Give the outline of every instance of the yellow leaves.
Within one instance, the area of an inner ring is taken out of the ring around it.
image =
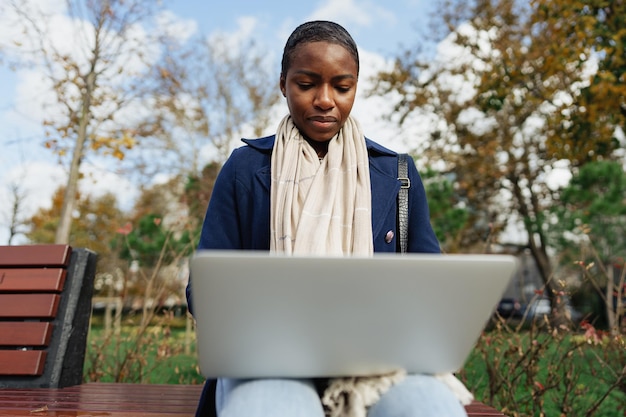
[[[62,157],[66,155],[68,150],[66,147],[60,145],[57,139],[52,139],[44,142],[43,144],[46,149],[50,149],[51,150],[59,156]],[[48,132],[46,132],[46,136],[49,136]]]
[[[105,145],[106,141],[106,139],[99,137],[91,139],[91,143],[90,146],[92,150],[96,151],[103,147]]]
[[[135,138],[130,136],[125,133],[122,141],[124,147],[126,147],[126,149],[131,149],[135,146],[137,142]]]
[[[159,73],[161,78],[163,79],[167,79],[171,77],[171,72],[166,69],[162,67],[160,68],[159,69]]]
[[[114,149],[111,154],[116,158],[120,160],[123,160],[125,155],[120,149]]]
[[[88,138],[88,149],[92,151],[99,152],[104,155],[108,155],[120,160],[124,159],[127,151],[134,148],[138,142],[136,138],[138,133],[133,130],[125,129],[126,130],[107,132],[110,134],[91,134]],[[65,156],[74,149],[77,139],[76,133],[71,127],[58,127],[55,129],[50,128],[46,130],[45,135],[48,138],[43,142],[43,146],[61,157]]]
[[[91,139],[90,146],[93,151],[103,151],[105,154],[110,155],[120,160],[123,160],[125,156],[125,151],[134,148],[138,141],[132,136],[130,132],[126,131],[121,133],[121,137],[107,136],[93,136]]]

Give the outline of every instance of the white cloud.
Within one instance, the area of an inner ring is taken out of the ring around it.
[[[29,127],[40,132],[42,122],[46,119],[51,120],[55,120],[61,117],[61,109],[56,102],[56,98],[52,91],[51,81],[44,76],[40,70],[36,69],[28,69],[17,72],[17,78],[15,108],[14,112],[22,116],[23,124],[24,129]]]
[[[32,216],[38,208],[49,208],[51,205],[51,198],[54,192],[60,186],[65,182],[66,174],[62,167],[56,164],[41,162],[29,162],[9,171],[4,175],[2,183],[7,185],[0,192],[3,196],[1,201],[6,202],[12,200],[7,193],[10,186],[15,185],[24,197],[23,213],[28,216]],[[2,209],[4,215],[9,208],[7,204],[3,204]]]
[[[11,56],[19,51],[21,46],[25,46],[30,50],[34,45],[24,44],[29,40],[23,31],[23,24],[24,18],[17,13],[11,4],[0,4],[0,44],[3,44],[4,52]],[[20,6],[27,16],[34,16],[45,15],[50,16],[60,14],[65,14],[66,10],[67,2],[63,0],[22,0]]]
[[[118,207],[124,210],[130,210],[132,206],[139,194],[137,186],[130,181],[127,177],[113,172],[105,165],[95,165],[87,164],[82,168],[83,177],[78,185],[82,194],[94,198],[98,198],[107,194],[111,194],[115,195],[118,203]]]
[[[167,36],[182,42],[186,41],[196,33],[198,28],[198,24],[196,20],[188,19],[182,19],[177,15],[170,11],[163,11],[157,16],[156,21],[158,29],[158,32],[165,34]]]
[[[232,32],[217,31],[213,32],[208,36],[207,41],[216,48],[217,51],[228,55],[237,53],[241,45],[244,45],[249,39],[255,39],[256,31],[259,23],[257,18],[249,16],[243,16],[237,19],[237,29]]]
[[[372,1],[360,1],[357,5],[357,0],[326,0],[323,5],[311,14],[307,20],[330,20],[339,22],[343,22],[347,25],[352,24],[359,26],[370,27],[380,22],[381,20],[393,23],[396,20],[394,14],[388,9],[381,7]]]

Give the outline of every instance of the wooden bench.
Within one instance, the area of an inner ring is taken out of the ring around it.
[[[58,388],[80,384],[82,380],[82,375],[91,308],[91,301],[96,260],[96,254],[85,249],[73,249],[67,245],[30,245],[26,246],[0,246],[0,388]]]
[[[195,409],[202,389],[202,385],[160,385],[109,383],[88,383],[77,386],[59,389],[0,390],[0,417],[17,416],[58,416],[73,415],[119,417],[191,417],[195,415]],[[475,402],[466,407],[469,417],[505,417],[502,413],[479,402]]]
[[[107,383],[87,383],[80,385],[59,389],[40,389],[0,390],[0,416],[96,416],[119,417],[190,417],[195,415],[195,410],[202,389],[202,385],[167,385],[145,384]]]

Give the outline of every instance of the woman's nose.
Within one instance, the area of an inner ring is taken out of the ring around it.
[[[314,105],[324,110],[327,110],[333,107],[332,89],[330,86],[322,85],[318,88],[315,99]]]

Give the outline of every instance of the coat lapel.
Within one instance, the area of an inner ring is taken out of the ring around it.
[[[379,169],[377,165],[379,158],[370,158],[370,175],[372,191],[372,231],[374,236],[378,235],[391,212],[395,213],[396,199],[400,186],[398,179],[390,176]]]
[[[275,137],[274,135],[258,139],[242,139],[242,141],[253,148],[257,149],[260,153],[260,157],[263,159],[260,167],[255,173],[255,179],[260,185],[264,193],[267,193],[267,197],[269,201],[269,192],[271,181],[270,164],[271,166],[271,152],[273,148]]]

